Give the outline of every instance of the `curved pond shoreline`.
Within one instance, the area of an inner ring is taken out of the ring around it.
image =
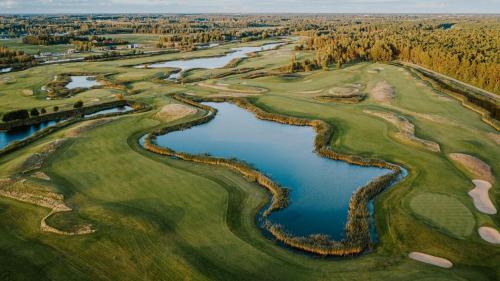
[[[185,72],[196,69],[214,69],[223,67],[227,65],[232,61],[236,59],[242,59],[248,57],[249,54],[265,51],[272,50],[286,44],[281,42],[279,43],[270,43],[254,47],[250,46],[234,48],[222,55],[186,59],[170,60],[172,61],[155,62],[148,64],[144,64],[133,66],[136,68],[172,68],[177,69],[167,77],[166,80],[176,80]]]
[[[64,112],[59,112],[51,117],[50,114],[40,116],[40,118],[28,122],[15,127],[7,127],[7,131],[0,131],[0,157],[13,151],[23,147],[35,141],[56,131],[81,121],[97,119],[147,111],[151,109],[150,105],[135,101],[122,100],[98,105],[92,108],[83,108],[70,111],[71,115]],[[29,134],[16,134],[22,136],[15,139],[10,138],[7,136],[12,128],[16,129],[24,126],[24,130],[28,130]],[[41,127],[41,123],[49,124]],[[6,139],[8,142],[3,143]],[[39,128],[34,130],[31,128]]]
[[[336,256],[357,255],[371,248],[373,244],[370,235],[370,215],[369,206],[370,200],[398,179],[402,169],[398,166],[382,160],[372,159],[366,159],[352,155],[339,154],[330,149],[328,145],[333,133],[331,126],[322,120],[311,120],[287,116],[266,112],[252,104],[247,99],[223,98],[208,98],[190,97],[182,95],[178,95],[173,97],[182,102],[195,106],[208,112],[205,116],[188,122],[156,130],[146,135],[143,142],[143,147],[147,150],[163,155],[196,162],[218,165],[230,168],[242,174],[250,180],[256,182],[271,192],[272,196],[271,202],[262,213],[264,226],[274,238],[293,248],[316,254]],[[326,235],[294,236],[287,233],[281,226],[274,224],[266,218],[273,212],[287,207],[289,199],[287,189],[282,187],[260,172],[240,161],[213,157],[205,155],[193,155],[158,146],[155,142],[157,137],[174,131],[187,129],[196,125],[207,123],[215,117],[218,110],[202,104],[198,102],[231,102],[255,114],[260,119],[274,121],[280,123],[301,126],[310,126],[317,132],[314,141],[315,152],[321,156],[326,158],[343,161],[361,166],[371,166],[389,169],[390,173],[377,177],[364,186],[358,189],[350,199],[347,222],[345,228],[345,238],[337,241],[331,240]]]

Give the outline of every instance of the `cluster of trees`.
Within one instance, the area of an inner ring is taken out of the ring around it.
[[[158,34],[162,35],[173,34],[187,34],[212,31],[217,30],[237,30],[276,27],[280,26],[285,22],[282,17],[259,15],[206,15],[202,16],[196,15],[66,15],[56,16],[34,15],[28,16],[0,15],[0,35],[3,34],[9,37],[20,37],[28,34],[32,35],[43,34],[73,34],[77,36],[85,35],[108,34],[139,33]]]
[[[315,51],[313,63],[317,68],[321,67],[325,68],[331,65],[335,65],[339,67],[343,64],[355,61],[389,61],[397,59],[419,65],[496,93],[500,93],[500,53],[498,49],[500,45],[500,28],[494,28],[487,22],[480,25],[466,22],[455,25],[451,28],[442,28],[448,25],[417,22],[373,22],[345,25],[337,27],[334,31],[318,34],[302,33],[308,37],[295,49]],[[292,59],[291,66],[301,71],[300,64]]]
[[[25,120],[31,117],[35,117],[46,114],[47,110],[45,108],[41,108],[39,111],[37,108],[33,108],[29,111],[25,109],[16,110],[5,113],[2,117],[2,121],[5,122],[13,121],[18,120]],[[84,104],[83,101],[79,100],[73,104],[73,108],[78,109],[78,108],[82,108]],[[58,112],[59,110],[59,106],[54,106],[52,109],[53,112]]]
[[[23,51],[17,50],[12,50],[6,47],[0,46],[0,69],[3,68],[20,66],[27,65],[36,64],[36,62],[33,56],[25,53]]]
[[[202,44],[207,44],[213,42],[226,42],[234,40],[240,40],[245,42],[279,36],[285,36],[290,34],[290,30],[283,28],[270,28],[266,29],[258,29],[236,30],[216,30],[208,32],[201,32],[186,34],[179,34],[160,36],[157,47],[162,48],[176,48],[181,50],[190,51],[196,49],[196,46]]]
[[[78,39],[74,36],[70,35],[56,35],[44,34],[41,34],[37,35],[31,35],[25,36],[22,40],[24,44],[39,45],[49,45],[68,44],[73,40]]]

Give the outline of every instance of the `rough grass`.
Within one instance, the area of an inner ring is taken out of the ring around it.
[[[421,193],[411,199],[410,206],[417,216],[423,217],[425,219],[431,224],[439,229],[449,233],[459,238],[464,238],[470,235],[476,223],[472,214],[461,202],[454,198],[449,196],[433,193]]]
[[[121,117],[115,121],[85,132],[55,154],[43,169],[64,196],[68,205],[79,211],[77,217],[89,219],[98,231],[85,237],[60,237],[40,232],[39,223],[48,210],[0,197],[0,280],[321,280],[499,280],[500,249],[484,242],[476,233],[459,240],[451,231],[436,227],[430,219],[415,215],[408,202],[421,194],[438,193],[457,201],[470,212],[475,209],[467,193],[471,186],[470,181],[445,155],[457,151],[474,155],[490,164],[493,174],[496,178],[500,169],[498,145],[490,135],[498,133],[481,121],[479,115],[464,108],[456,101],[445,101],[427,85],[416,87],[418,80],[399,71],[395,66],[383,65],[384,70],[375,75],[366,71],[382,65],[360,63],[338,70],[303,73],[294,78],[270,77],[240,80],[241,74],[216,80],[220,83],[245,83],[249,86],[270,89],[265,95],[254,97],[256,104],[270,111],[302,117],[320,118],[334,125],[336,132],[332,144],[337,151],[384,159],[404,165],[410,173],[406,180],[379,196],[375,203],[375,214],[379,244],[373,253],[352,259],[321,259],[309,257],[283,248],[264,237],[253,221],[267,197],[265,191],[226,169],[163,158],[143,151],[137,143],[137,139],[160,123],[151,112]],[[187,92],[208,96],[210,91],[194,85],[165,84],[152,81],[169,70],[138,70],[126,66],[135,64],[194,56],[219,54],[233,45],[225,45],[211,50],[115,61],[44,66],[0,76],[0,113],[17,108],[71,106],[75,99],[48,101],[38,89],[57,74],[78,71],[117,73],[113,78],[140,92],[131,97],[155,105],[158,110],[169,101],[165,94]],[[338,87],[352,83],[365,84],[367,93],[381,81],[387,81],[397,93],[390,105],[368,99],[358,104],[325,104],[299,92]],[[399,143],[389,136],[397,131],[385,121],[363,113],[365,109],[398,111],[409,117],[422,138],[434,140],[441,145],[443,153],[434,153]],[[290,46],[242,61],[239,67],[264,67],[266,71],[288,63],[292,54]],[[64,130],[13,153],[0,158],[0,175],[7,176],[42,143],[65,135]],[[412,261],[406,256],[415,250],[450,259],[454,264],[453,269],[441,269]],[[500,226],[500,216],[489,216],[474,212],[471,219],[481,225]],[[489,195],[500,207],[500,193],[497,179]],[[70,226],[71,218],[53,218],[59,227]],[[424,118],[424,114],[453,122],[445,124]],[[432,209],[441,208],[441,201],[422,202]],[[96,97],[93,92],[78,95],[87,102]],[[23,95],[23,89],[33,89],[33,96]],[[174,121],[181,122],[197,116],[196,114]],[[441,214],[444,221],[456,215]],[[467,233],[457,225],[455,232]],[[298,56],[311,55],[305,52]]]

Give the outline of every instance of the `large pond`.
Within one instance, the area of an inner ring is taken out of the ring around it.
[[[223,56],[216,57],[200,58],[185,60],[177,60],[150,64],[146,66],[149,68],[176,68],[181,70],[180,72],[170,75],[167,79],[177,79],[181,72],[187,70],[196,68],[211,69],[219,68],[223,67],[228,64],[231,60],[239,58],[244,58],[250,53],[261,51],[270,50],[282,44],[283,43],[274,43],[272,44],[266,44],[261,46],[255,47],[243,47],[235,48],[231,49],[231,52]],[[137,68],[144,68],[146,65],[142,65]]]
[[[38,131],[50,126],[57,124],[60,120],[50,121],[44,122],[34,125],[20,127],[7,131],[0,131],[0,149],[4,148],[14,141],[19,141],[28,137],[32,135]]]
[[[272,222],[282,224],[287,231],[296,235],[305,235],[317,233],[327,234],[336,239],[343,239],[348,210],[348,205],[353,192],[376,177],[391,172],[386,169],[358,166],[321,157],[314,153],[314,139],[316,134],[313,128],[287,125],[258,119],[251,113],[230,103],[205,103],[219,110],[217,116],[207,124],[196,126],[188,130],[173,132],[156,138],[157,145],[192,154],[209,154],[216,157],[230,158],[234,157],[250,164],[270,177],[282,186],[290,188],[290,204],[287,208],[271,214],[269,218]]]
[[[91,87],[100,85],[100,83],[96,81],[95,76],[70,76],[71,81],[66,85],[66,88],[70,89],[81,88],[91,88]]]

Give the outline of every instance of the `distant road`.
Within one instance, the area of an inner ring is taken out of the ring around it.
[[[398,60],[397,63],[417,69],[425,71],[430,73],[440,78],[449,80],[464,87],[471,89],[479,93],[480,94],[497,101],[499,101],[500,99],[499,95],[497,95],[491,92],[485,90],[466,83],[451,77],[431,70],[415,64]]]

